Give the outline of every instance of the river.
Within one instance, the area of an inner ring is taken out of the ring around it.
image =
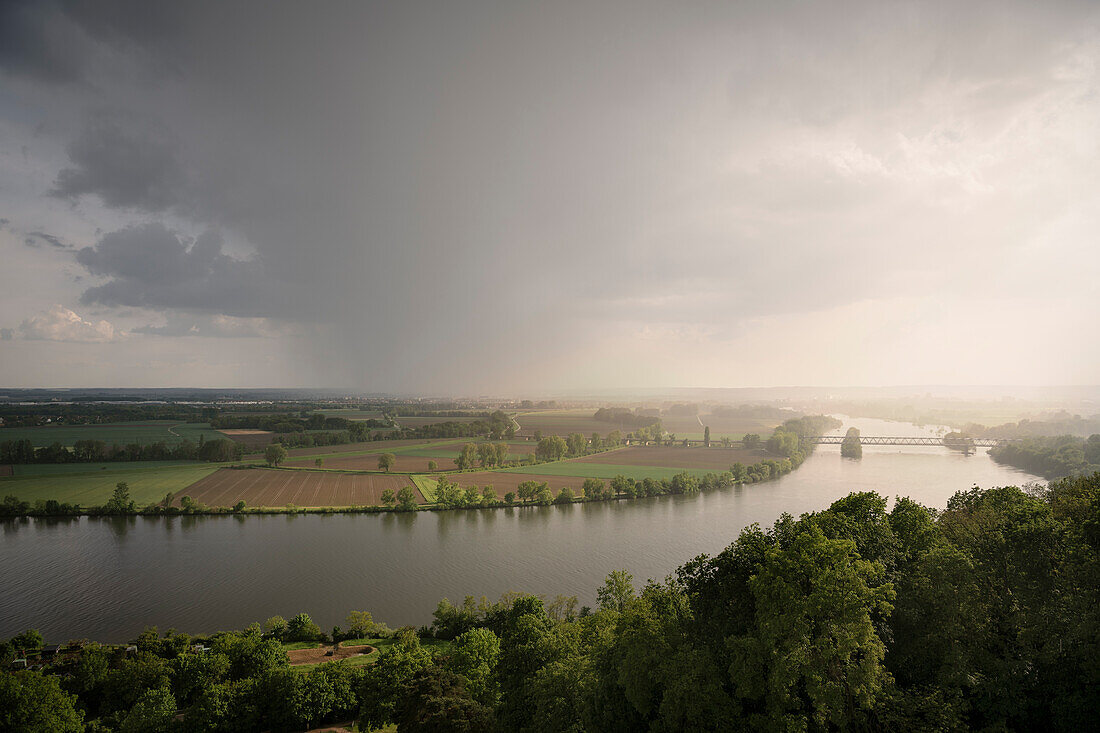
[[[1041,478],[993,462],[982,448],[970,456],[938,447],[865,446],[862,460],[841,459],[838,446],[821,446],[798,470],[775,481],[695,495],[553,507],[370,515],[313,515],[145,517],[8,520],[0,523],[0,639],[34,626],[52,643],[83,637],[112,642],[130,639],[149,624],[193,633],[240,628],[277,614],[287,617],[306,610],[324,629],[340,623],[350,609],[363,609],[392,626],[429,623],[438,599],[485,595],[494,600],[506,591],[577,595],[582,604],[594,605],[595,590],[610,570],[627,569],[638,583],[663,578],[693,556],[720,552],[749,524],[771,525],[783,511],[796,515],[823,508],[851,491],[873,490],[888,496],[906,496],[940,509],[956,491],[978,486],[1020,485]],[[931,428],[871,419],[845,419],[845,428],[855,425],[865,435],[917,436],[934,434]]]

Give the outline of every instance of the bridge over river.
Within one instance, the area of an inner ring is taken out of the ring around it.
[[[954,438],[946,439],[942,437],[930,436],[911,437],[907,436],[861,436],[857,437],[861,445],[938,446],[959,449],[982,447],[992,447],[1008,443],[1020,442],[1020,439],[995,438]],[[846,436],[840,435],[833,436],[800,436],[800,440],[807,443],[822,445],[841,445],[844,441]]]

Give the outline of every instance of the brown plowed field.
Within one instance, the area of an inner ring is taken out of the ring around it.
[[[449,475],[447,478],[456,482],[463,488],[471,486],[483,487],[491,484],[496,492],[498,498],[502,499],[507,492],[516,490],[519,484],[525,481],[533,480],[539,483],[546,482],[555,496],[561,488],[569,487],[578,493],[585,480],[585,477],[539,475],[531,474],[509,473],[478,472]],[[604,480],[605,486],[608,481]]]
[[[736,461],[747,465],[761,461],[767,457],[762,450],[747,450],[740,448],[704,447],[679,447],[633,446],[575,459],[575,462],[598,463],[602,464],[647,466],[726,471]]]
[[[416,472],[421,473],[428,472],[428,462],[432,460],[436,461],[439,470],[455,470],[455,465],[453,459],[447,458],[433,458],[414,456],[396,455],[392,470],[398,472]],[[355,470],[378,471],[378,453],[373,455],[353,456],[345,458],[324,458],[322,468],[340,470]],[[288,460],[285,465],[293,467],[315,467],[315,459],[304,458]]]
[[[254,468],[250,469],[221,469],[196,482],[180,493],[209,506],[232,506],[242,499],[251,507],[281,507],[290,504],[305,507],[381,505],[381,492],[388,488],[397,491],[406,486],[413,488],[418,503],[424,503],[423,496],[407,477],[390,475],[345,474],[324,472]]]
[[[241,429],[225,429],[219,431],[230,439],[243,444],[250,449],[262,448],[270,443],[275,434],[269,431]]]

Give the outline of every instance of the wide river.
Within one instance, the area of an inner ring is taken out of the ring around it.
[[[287,617],[305,610],[325,629],[340,623],[350,609],[363,609],[392,626],[429,623],[438,599],[485,595],[494,600],[507,591],[576,595],[582,604],[594,605],[595,590],[610,570],[627,569],[640,582],[663,578],[693,556],[721,552],[749,523],[772,524],[784,511],[795,515],[817,510],[852,491],[874,490],[890,497],[905,496],[940,509],[957,490],[1040,481],[1039,477],[993,463],[983,448],[969,457],[940,447],[865,446],[862,460],[841,459],[838,446],[821,446],[801,468],[779,480],[696,495],[554,507],[371,515],[52,519],[0,521],[0,639],[34,626],[51,642],[84,637],[105,641],[129,640],[149,624],[193,633],[240,628],[277,614]],[[915,436],[933,434],[929,427],[867,419],[844,419],[867,435]]]

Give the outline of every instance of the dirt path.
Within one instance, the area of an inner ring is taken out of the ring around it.
[[[331,661],[339,660],[371,653],[376,649],[369,645],[341,646],[338,651],[333,654],[331,645],[324,645],[317,648],[292,650],[287,652],[291,666],[310,665]]]

